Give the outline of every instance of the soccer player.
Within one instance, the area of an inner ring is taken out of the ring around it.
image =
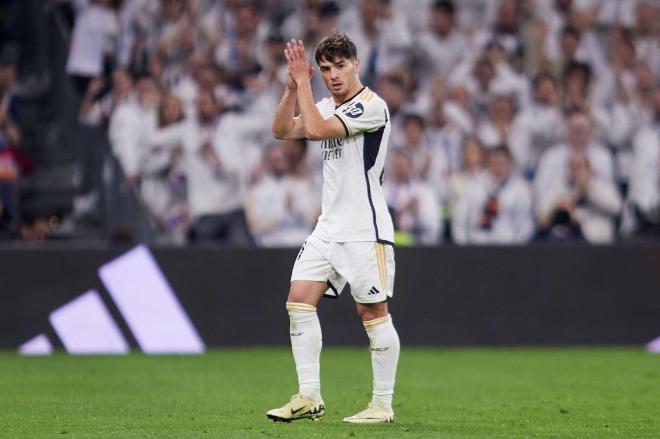
[[[313,70],[306,56],[302,41],[290,41],[284,51],[288,66],[285,90],[274,117],[272,134],[279,139],[306,139],[322,141],[323,173],[322,213],[314,230],[303,245],[294,264],[286,307],[290,318],[290,335],[300,390],[286,405],[267,412],[267,417],[275,421],[290,421],[304,418],[319,420],[325,412],[320,386],[320,357],[322,338],[316,307],[322,296],[338,297],[347,282],[370,341],[373,373],[373,395],[367,409],[343,420],[352,423],[370,423],[393,422],[392,398],[400,346],[399,339],[388,310],[388,300],[391,296],[394,277],[393,227],[381,187],[388,141],[391,127],[387,105],[380,97],[362,84],[359,77],[360,65],[355,45],[345,34],[335,33],[322,41],[316,49],[315,58],[325,84],[332,95],[315,104],[310,81]],[[301,115],[294,117],[296,102]]]

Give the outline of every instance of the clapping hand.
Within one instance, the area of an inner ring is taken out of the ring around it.
[[[297,43],[293,38],[287,45],[284,54],[288,64],[287,79],[287,87],[290,89],[295,89],[297,85],[304,81],[308,81],[311,77],[313,70],[311,65],[306,55],[303,43],[300,39]]]

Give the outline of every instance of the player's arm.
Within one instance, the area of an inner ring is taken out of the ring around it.
[[[333,115],[326,119],[321,114],[314,102],[310,81],[308,79],[298,84],[297,95],[298,93],[298,101],[302,118],[305,138],[312,140],[317,140],[341,138],[348,136],[348,130],[339,118]]]
[[[287,79],[287,86],[280,101],[276,110],[272,126],[272,133],[275,138],[280,139],[301,139],[305,137],[303,123],[302,119],[294,117],[294,113],[296,101],[296,90],[291,88]]]
[[[297,100],[300,111],[305,138],[312,140],[331,139],[348,136],[348,131],[338,117],[332,116],[326,119],[321,114],[314,102],[310,78],[311,67],[305,53],[302,41],[294,43],[287,43],[287,48],[284,53],[288,63],[289,71],[296,84]]]

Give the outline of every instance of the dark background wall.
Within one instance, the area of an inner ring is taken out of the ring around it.
[[[410,345],[513,345],[582,344],[642,344],[660,335],[660,246],[623,246],[601,247],[574,246],[544,247],[445,247],[396,250],[397,273],[391,310],[403,343]],[[288,320],[284,306],[291,267],[298,250],[266,250],[199,248],[152,248],[152,252],[207,346],[288,345]],[[49,247],[29,249],[0,248],[0,348],[14,348],[43,331],[57,344],[57,339],[47,320],[51,312],[91,288],[98,290],[128,339],[134,344],[134,340],[98,277],[98,267],[129,249],[123,248],[70,249]],[[338,300],[323,300],[319,312],[324,331],[324,344],[365,345],[366,338],[347,290]]]

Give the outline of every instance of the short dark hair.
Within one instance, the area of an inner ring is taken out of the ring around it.
[[[345,33],[336,32],[331,35],[323,39],[317,46],[315,54],[315,59],[318,65],[323,60],[334,62],[338,58],[342,58],[353,59],[357,58],[357,50],[355,44]]]

